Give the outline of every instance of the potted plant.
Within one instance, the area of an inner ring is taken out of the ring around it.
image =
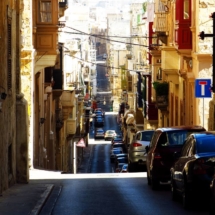
[[[156,94],[157,96],[168,95],[169,89],[169,83],[167,82],[153,82],[153,86],[156,92]]]
[[[166,111],[168,104],[168,99],[169,87],[169,83],[167,82],[153,82],[153,86],[156,92],[156,99],[157,107],[158,109]]]

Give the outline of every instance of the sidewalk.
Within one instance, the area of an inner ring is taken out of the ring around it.
[[[10,188],[3,192],[2,196],[0,196],[0,214],[3,215],[38,215],[44,204],[49,196],[51,192],[54,187],[54,184],[50,184],[44,183],[46,181],[42,180],[39,182],[35,182],[35,180],[31,180],[31,176],[37,175],[38,179],[42,175],[47,174],[50,178],[56,174],[62,174],[59,172],[45,171],[36,169],[34,170],[30,170],[29,174],[30,176],[30,180],[28,184],[18,184],[14,185]],[[89,168],[89,164],[92,145],[90,145],[84,149],[83,159],[81,164],[78,168],[78,174],[83,173],[87,173]]]

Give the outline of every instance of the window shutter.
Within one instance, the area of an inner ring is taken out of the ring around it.
[[[45,77],[45,83],[51,83],[52,81],[52,79],[53,67],[46,67],[45,70],[45,75],[44,73]]]
[[[62,89],[63,82],[62,71],[61,69],[54,69],[53,72],[53,78],[54,82],[53,89]]]

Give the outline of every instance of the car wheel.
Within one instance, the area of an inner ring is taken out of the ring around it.
[[[153,190],[157,190],[158,189],[160,184],[159,185],[159,180],[155,179],[153,176],[153,175],[152,173],[150,178],[151,184],[152,191]]]

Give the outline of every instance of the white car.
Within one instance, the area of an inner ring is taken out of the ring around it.
[[[108,130],[105,132],[104,139],[107,140],[111,140],[117,135],[115,131],[116,130]]]

